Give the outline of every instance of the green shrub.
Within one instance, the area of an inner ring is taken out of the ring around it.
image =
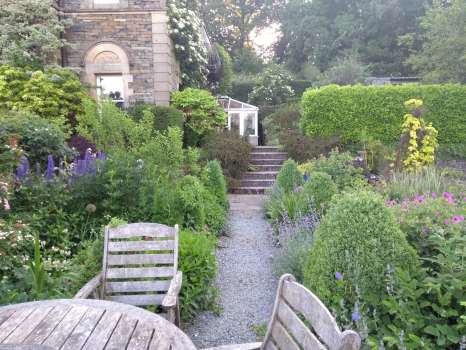
[[[219,44],[215,44],[217,49],[222,63],[222,76],[219,85],[219,93],[223,95],[229,95],[232,89],[233,69],[233,63],[230,55],[226,49]]]
[[[247,76],[239,77],[235,76],[235,78],[232,83],[232,88],[231,97],[240,101],[248,101],[250,95],[253,90],[255,85],[257,84],[257,80],[256,76]]]
[[[180,298],[181,311],[183,320],[188,321],[194,318],[197,313],[204,310],[210,310],[214,309],[216,305],[217,293],[213,285],[217,270],[215,253],[216,245],[216,240],[213,236],[200,232],[182,231],[180,234],[180,264],[179,268],[183,273],[183,283]]]
[[[426,122],[430,122],[438,128],[440,144],[459,144],[466,139],[466,86],[447,84],[445,85],[409,85],[387,86],[351,86],[341,87],[334,85],[324,87],[320,89],[311,89],[306,91],[302,98],[303,116],[301,124],[307,135],[312,136],[325,136],[340,135],[343,142],[358,142],[362,130],[367,130],[370,136],[387,144],[398,141],[400,130],[402,129],[403,117],[405,113],[404,102],[411,98],[423,99],[426,112],[424,118]]]
[[[66,136],[60,128],[44,119],[40,118],[29,112],[24,112],[4,111],[0,113],[0,138],[9,135],[16,135],[19,141],[19,145],[26,153],[28,159],[32,165],[39,164],[46,164],[48,155],[52,155],[56,159],[69,159],[73,157],[73,153],[66,143]]]
[[[316,232],[314,246],[310,253],[305,270],[305,284],[318,295],[327,306],[338,307],[343,302],[350,311],[356,303],[370,305],[375,309],[379,308],[387,293],[384,276],[388,273],[387,268],[404,268],[411,271],[417,267],[417,258],[415,252],[406,239],[396,223],[394,216],[385,205],[382,197],[371,191],[361,191],[352,193],[346,193],[335,199]],[[343,285],[334,277],[337,272],[342,275]]]
[[[312,199],[313,202],[316,208],[319,212],[324,212],[328,206],[332,198],[337,192],[337,187],[333,180],[331,176],[325,173],[317,172],[313,172],[311,175],[309,180],[304,184],[303,191],[305,197]]]
[[[293,160],[289,158],[283,165],[280,171],[277,176],[276,186],[278,186],[285,193],[290,193],[300,186],[303,185],[304,181],[302,174],[299,172],[297,163]]]
[[[329,174],[339,189],[343,189],[346,187],[358,187],[362,186],[366,183],[362,175],[362,170],[354,167],[353,162],[353,158],[349,152],[339,153],[338,150],[334,150],[327,156],[329,157],[322,156],[315,160],[312,167],[313,171],[325,173]]]
[[[183,218],[183,226],[186,228],[190,228],[200,230],[204,230],[205,218],[206,214],[204,204],[205,195],[204,193],[205,189],[201,183],[196,177],[190,176],[185,176],[180,181],[178,192],[179,202],[179,211]]]
[[[189,88],[182,91],[172,93],[172,105],[176,108],[184,113],[185,123],[185,134],[194,133],[193,140],[196,141],[195,136],[199,136],[197,142],[191,142],[186,145],[191,146],[197,146],[200,139],[208,133],[220,128],[225,128],[227,124],[227,115],[214,96],[207,90]]]
[[[0,67],[0,109],[15,110],[26,110],[32,112],[40,117],[48,120],[59,127],[66,132],[70,131],[70,128],[75,125],[75,118],[83,113],[83,109],[82,102],[88,98],[85,89],[81,84],[78,76],[70,70],[57,68],[51,68],[45,71],[39,71],[31,72],[26,69],[16,68],[4,65]]]
[[[285,69],[278,65],[271,65],[262,73],[257,84],[251,93],[250,93],[248,101],[255,104],[262,105],[275,105],[287,102],[287,100],[293,97],[295,93],[294,92],[290,85],[292,79],[290,74]]]
[[[183,113],[175,108],[167,106],[159,106],[150,104],[142,103],[138,103],[127,110],[128,114],[136,121],[139,122],[143,120],[145,113],[150,113],[153,121],[153,130],[161,131],[165,131],[169,128],[174,128],[176,127],[183,131],[184,123],[184,118]]]
[[[229,131],[223,131],[225,132],[214,133],[207,141],[203,148],[204,148],[206,158],[210,160],[218,160],[222,167],[229,186],[232,187],[239,181],[244,172],[248,170],[252,147],[246,140],[240,137],[237,133]]]
[[[227,188],[223,171],[220,164],[218,160],[214,160],[208,162],[204,170],[203,178],[203,182],[207,189],[216,199],[220,205],[226,209],[228,208]]]

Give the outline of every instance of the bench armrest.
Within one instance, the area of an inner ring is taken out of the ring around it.
[[[74,299],[87,299],[95,293],[101,285],[102,283],[102,273],[100,273],[92,279],[82,287],[79,291],[73,298]]]
[[[212,348],[204,349],[205,350],[258,350],[261,348],[262,344],[263,343],[250,343],[246,344],[243,344],[229,345]]]
[[[162,307],[166,309],[172,308],[176,307],[178,299],[179,294],[182,286],[182,272],[180,271],[179,270],[172,280],[168,291],[162,302]]]

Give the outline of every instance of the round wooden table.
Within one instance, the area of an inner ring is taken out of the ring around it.
[[[119,349],[137,350],[146,349],[169,350],[195,350],[196,348],[190,339],[178,328],[161,317],[143,309],[128,305],[99,300],[54,300],[34,302],[6,306],[0,308],[0,349],[67,349],[71,350],[84,349],[94,350],[105,349]]]

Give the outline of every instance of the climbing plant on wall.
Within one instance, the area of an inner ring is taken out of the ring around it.
[[[205,33],[202,22],[196,12],[189,7],[188,0],[168,0],[168,11],[170,31],[170,35],[173,42],[177,59],[180,64],[182,79],[182,85],[189,87],[204,87],[207,82],[207,78],[208,70],[207,66],[208,62],[208,53]]]

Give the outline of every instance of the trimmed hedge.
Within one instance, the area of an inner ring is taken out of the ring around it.
[[[310,136],[325,136],[340,135],[343,142],[347,143],[358,142],[362,131],[365,129],[368,135],[387,144],[395,142],[399,139],[402,129],[403,117],[406,113],[404,102],[411,98],[423,99],[426,112],[423,118],[428,122],[432,122],[434,127],[439,131],[439,143],[444,144],[453,144],[464,143],[466,139],[466,85],[447,84],[443,85],[427,85],[409,84],[396,86],[343,86],[331,85],[318,89],[309,89],[303,94],[302,102],[303,116],[301,120],[301,126],[306,134]]]

